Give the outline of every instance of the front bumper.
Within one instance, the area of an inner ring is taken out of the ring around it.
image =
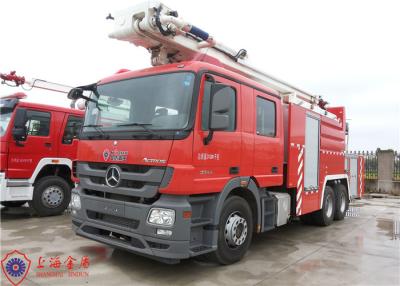
[[[8,179],[5,177],[5,173],[0,173],[0,202],[7,201],[28,201],[32,200],[33,190],[33,186],[29,182],[29,180],[19,179]]]
[[[73,227],[76,234],[93,240],[149,257],[161,259],[165,262],[187,258],[191,257],[191,218],[183,218],[183,212],[192,210],[187,196],[173,196],[163,195],[155,202],[151,204],[136,203],[116,200],[86,194],[79,186],[72,191],[79,194],[81,198],[81,210],[72,210],[72,217]],[[147,217],[150,209],[155,207],[175,209],[175,224],[171,227],[156,226],[147,224]],[[168,237],[156,234],[157,229],[167,229],[172,231],[172,235]]]

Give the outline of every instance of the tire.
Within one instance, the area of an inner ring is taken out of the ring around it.
[[[40,216],[49,216],[58,215],[64,212],[64,211],[68,206],[70,202],[71,196],[71,187],[63,178],[55,176],[48,176],[42,178],[35,184],[32,201],[29,202],[30,207]]]
[[[334,188],[336,201],[336,205],[335,209],[334,220],[343,220],[346,214],[347,208],[348,210],[349,202],[348,195],[346,187],[342,184],[336,184]]]
[[[24,205],[27,201],[5,201],[0,203],[2,204],[0,205],[3,205],[5,207],[20,207]]]
[[[224,203],[221,213],[219,227],[217,250],[214,252],[209,254],[208,258],[222,265],[228,265],[241,260],[249,248],[252,239],[253,231],[253,221],[252,212],[247,202],[243,198],[236,196],[231,196]]]
[[[316,224],[322,226],[327,226],[331,224],[334,218],[335,210],[335,195],[333,190],[330,186],[326,186],[325,188],[323,201],[323,205],[322,209],[318,211],[313,214],[313,219],[315,223]]]

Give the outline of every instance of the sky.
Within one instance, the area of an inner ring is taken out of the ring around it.
[[[313,94],[320,95],[333,106],[345,106],[350,126],[349,150],[400,149],[400,39],[399,35],[400,19],[400,1],[360,1],[354,0],[316,1],[306,0],[298,1],[278,0],[252,1],[204,0],[200,1],[166,0],[165,4],[178,11],[182,18],[207,31],[217,40],[235,49],[246,48],[251,61],[262,70]],[[128,7],[142,1],[138,0],[89,1],[65,0],[52,1],[26,0],[22,1],[3,1],[0,11],[0,72],[5,73],[13,70],[29,79],[35,78],[75,86],[92,83],[112,74],[122,68],[134,70],[150,66],[150,56],[146,50],[128,43],[107,38],[113,24],[105,19],[108,13]],[[36,89],[27,92],[29,101],[65,106],[70,105],[65,95]],[[0,85],[0,96],[23,90]]]

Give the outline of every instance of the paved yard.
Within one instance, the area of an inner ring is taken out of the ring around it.
[[[95,242],[75,236],[71,229],[69,214],[47,218],[31,217],[28,208],[1,209],[1,256],[12,250],[17,249],[26,254],[32,262],[30,270],[22,285],[215,285],[380,285],[400,285],[400,199],[361,199],[352,204],[348,217],[328,227],[305,226],[297,222],[268,233],[256,236],[250,249],[244,260],[234,265],[224,267],[193,260],[186,260],[177,265],[166,265],[120,250],[116,250]],[[10,285],[2,273],[2,285]],[[87,256],[90,265],[83,263]],[[68,272],[68,265],[73,269]]]

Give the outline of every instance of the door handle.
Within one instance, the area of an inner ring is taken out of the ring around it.
[[[50,148],[52,144],[48,142],[47,142],[43,144],[45,145],[45,146],[49,148]]]
[[[275,166],[271,168],[271,173],[278,173],[278,167]]]

